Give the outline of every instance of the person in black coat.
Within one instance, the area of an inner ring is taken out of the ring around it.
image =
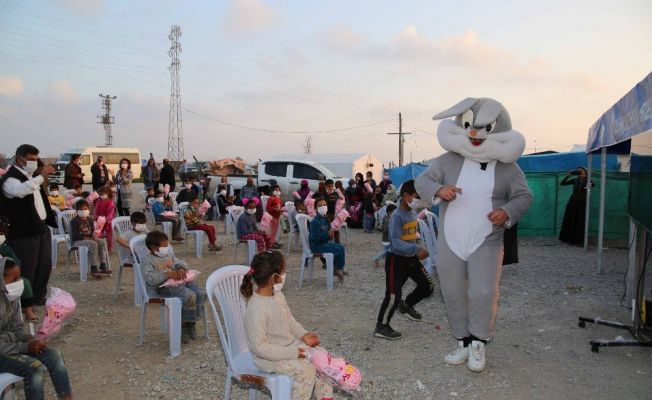
[[[163,167],[161,168],[159,182],[162,185],[168,184],[170,187],[170,192],[173,192],[175,189],[175,173],[174,169],[170,163],[169,159],[165,158],[163,161]]]
[[[560,184],[562,186],[573,185],[573,190],[566,207],[559,237],[561,241],[574,245],[583,245],[584,241],[585,209],[586,211],[586,196],[587,184],[593,184],[588,182],[587,171],[583,166],[577,169],[569,172],[564,178]]]
[[[106,185],[110,180],[109,171],[105,164],[102,156],[98,156],[96,162],[91,166],[92,182],[93,191],[97,191],[97,189],[101,187]]]

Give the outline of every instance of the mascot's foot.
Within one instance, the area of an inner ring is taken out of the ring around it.
[[[467,361],[469,357],[469,347],[464,347],[464,341],[460,340],[457,347],[450,353],[446,355],[444,360],[447,364],[454,365],[460,365]]]
[[[482,372],[484,369],[486,361],[485,352],[485,345],[483,342],[474,340],[469,347],[469,356],[467,365],[468,369],[474,372]]]

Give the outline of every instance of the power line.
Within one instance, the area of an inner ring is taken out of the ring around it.
[[[323,130],[301,131],[278,130],[261,128],[252,127],[230,122],[195,112],[185,107],[183,109],[188,113],[192,114],[205,119],[225,125],[248,130],[272,133],[305,134],[310,134],[331,133],[342,132],[366,128],[386,123],[395,121],[395,118],[363,125],[354,126],[350,127],[333,129]]]

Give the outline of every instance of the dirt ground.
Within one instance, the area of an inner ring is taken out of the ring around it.
[[[595,275],[595,253],[564,245],[553,239],[530,238],[520,240],[520,264],[506,267],[503,274],[495,340],[487,348],[488,365],[483,373],[472,373],[464,366],[446,366],[442,357],[455,346],[447,323],[437,281],[434,295],[415,307],[423,314],[423,322],[413,322],[397,314],[391,325],[404,335],[402,340],[391,342],[371,336],[384,290],[384,271],[373,267],[371,260],[380,248],[380,233],[366,234],[359,230],[350,230],[346,268],[350,274],[343,285],[337,283],[331,292],[326,291],[325,274],[318,266],[313,282],[297,287],[300,253],[292,252],[288,258],[288,273],[284,291],[295,317],[308,329],[321,334],[323,346],[360,367],[364,377],[363,399],[649,399],[652,388],[652,348],[603,348],[599,353],[590,352],[589,339],[627,336],[625,331],[590,325],[583,329],[577,326],[577,316],[600,317],[625,322],[629,320],[629,310],[620,305],[627,259],[626,249],[607,249],[605,273]],[[71,273],[66,273],[65,256],[62,245],[58,263],[50,284],[70,291],[78,302],[77,312],[60,336],[50,343],[64,353],[76,399],[217,399],[223,396],[225,377],[225,362],[214,325],[209,315],[210,341],[202,339],[182,347],[182,354],[176,358],[169,357],[167,337],[158,330],[158,305],[149,306],[145,343],[138,347],[140,310],[133,305],[133,272],[125,270],[123,288],[115,303],[112,299],[119,265],[114,253],[111,258],[114,277],[81,283],[74,262]],[[205,250],[203,257],[197,260],[191,247],[175,246],[175,253],[201,272],[202,285],[214,269],[234,263],[232,238],[221,234],[218,239],[226,248],[218,254]],[[233,399],[247,399],[246,390],[234,384]],[[48,382],[49,398],[56,398]],[[237,261],[242,262],[244,256],[240,250]],[[221,221],[217,232],[224,232]],[[339,392],[336,398],[347,398]]]

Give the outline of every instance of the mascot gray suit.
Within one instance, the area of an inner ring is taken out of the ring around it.
[[[444,358],[448,364],[466,364],[474,372],[483,371],[485,364],[485,345],[493,336],[499,293],[499,282],[502,270],[504,230],[515,224],[528,209],[533,199],[523,172],[515,162],[521,155],[525,146],[524,136],[512,129],[509,114],[502,104],[490,98],[468,98],[448,109],[434,116],[434,120],[443,119],[438,126],[438,141],[447,152],[433,160],[430,166],[415,181],[416,190],[423,201],[428,202],[437,197],[441,199],[437,268],[449,323],[454,337],[458,339],[458,346]]]

